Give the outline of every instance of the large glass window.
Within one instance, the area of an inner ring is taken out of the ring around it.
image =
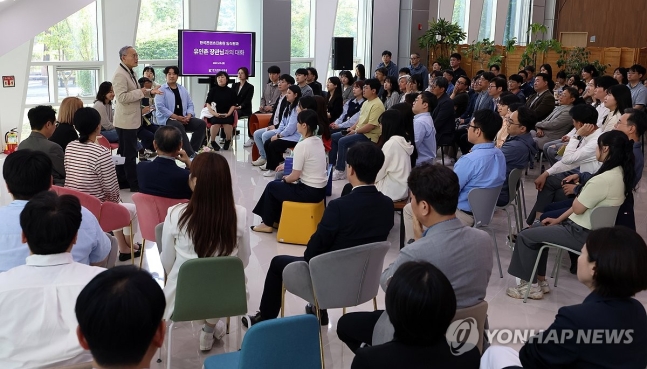
[[[506,19],[504,35],[504,43],[515,37],[517,38],[517,43],[521,45],[526,45],[528,40],[527,29],[528,29],[531,10],[531,0],[510,0]]]
[[[479,29],[478,40],[482,40],[487,38],[491,40],[494,40],[495,29],[497,0],[485,0],[483,3],[483,9],[480,21],[480,25]]]
[[[452,23],[458,24],[466,34],[468,33],[469,23],[469,18],[470,0],[454,0],[454,7],[452,17]]]
[[[183,0],[157,0],[155,1],[141,1],[136,41],[136,47],[140,60],[161,60],[177,59],[178,55],[178,30],[183,28]]]
[[[219,12],[217,30],[222,31],[236,31],[236,0],[221,0]]]
[[[310,36],[311,38],[311,0],[291,0],[291,58],[312,58]]]
[[[354,55],[357,56],[358,36],[358,26],[359,28],[358,16],[359,0],[339,0],[337,8],[334,30],[334,37],[354,37]]]

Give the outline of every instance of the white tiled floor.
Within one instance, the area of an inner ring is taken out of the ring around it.
[[[489,317],[490,329],[544,329],[551,324],[558,309],[563,306],[580,303],[588,293],[587,288],[578,282],[575,276],[568,272],[569,259],[564,256],[559,286],[555,288],[539,302],[530,300],[527,304],[506,296],[505,288],[514,285],[514,278],[505,273],[512,253],[506,244],[507,222],[504,212],[497,212],[493,223],[505,277],[499,278],[496,262],[489,283],[486,299],[489,304]],[[236,203],[248,208],[248,225],[258,224],[261,220],[251,212],[269,179],[262,176],[261,172],[250,165],[251,148],[243,148],[244,137],[241,136],[233,149],[222,154],[228,159],[231,168]],[[277,243],[274,234],[260,234],[251,232],[252,257],[246,270],[250,299],[248,307],[249,313],[254,313],[258,308],[267,269],[273,256],[282,254],[302,256],[304,247]],[[211,355],[236,350],[239,319],[232,319],[231,334],[206,354],[198,350],[198,333],[201,325],[196,323],[177,323],[173,329],[172,368],[200,368],[204,359]],[[349,368],[354,355],[336,336],[336,324],[342,313],[341,309],[329,310],[330,324],[323,329],[326,368]],[[646,212],[647,188],[644,177],[636,196],[636,215],[638,231],[644,239],[647,235]],[[147,242],[145,266],[160,280],[163,273],[159,260],[159,255],[154,243]],[[386,257],[385,266],[392,262],[399,252],[399,215],[394,214],[394,227],[389,236],[392,246]],[[534,204],[536,193],[533,182],[539,171],[535,167],[524,179],[528,209]],[[286,298],[286,315],[304,314],[305,301],[288,294]],[[334,182],[332,198],[338,197],[344,182]],[[153,360],[150,368],[162,368],[166,366],[166,345],[163,349],[164,360],[160,365]],[[373,309],[370,302],[347,311],[369,311]],[[378,295],[378,308],[384,309],[384,294],[381,290]],[[643,292],[636,297],[647,307],[647,293]],[[130,192],[122,191],[123,201],[130,201]],[[550,257],[548,267],[552,268],[554,257]],[[509,344],[517,350],[521,345]]]

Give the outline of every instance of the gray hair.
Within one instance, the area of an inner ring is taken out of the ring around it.
[[[126,57],[127,50],[131,48],[133,48],[133,46],[123,46],[119,51],[119,57],[121,61],[125,55]]]

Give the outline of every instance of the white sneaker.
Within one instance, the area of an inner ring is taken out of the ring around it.
[[[214,335],[215,339],[220,340],[225,336],[226,332],[226,324],[223,320],[219,320],[216,325],[214,331]]]
[[[253,138],[249,138],[244,144],[243,146],[246,147],[250,147],[254,145],[254,140]]]
[[[256,160],[252,161],[252,165],[255,166],[264,166],[262,165],[266,164],[266,159],[261,157],[260,157]]]
[[[263,173],[264,178],[265,177],[274,177],[276,175],[275,171],[268,170]]]
[[[346,179],[346,175],[345,171],[334,170],[332,177],[332,179],[333,181],[342,180]]]
[[[267,168],[266,162],[265,164],[264,164],[259,167],[261,169],[259,170],[265,171],[269,170]]]
[[[543,293],[542,289],[538,286],[533,286],[527,282],[522,280],[520,284],[515,287],[511,287],[507,288],[506,293],[509,296],[516,299],[524,299],[526,292],[530,287],[530,292],[528,297],[531,299],[538,300],[543,298]]]
[[[200,350],[205,351],[211,350],[212,347],[215,339],[214,337],[215,329],[213,333],[208,333],[201,329],[200,332]]]
[[[543,294],[547,294],[550,293],[550,289],[549,284],[547,280],[545,280],[538,283],[538,286],[541,290]]]

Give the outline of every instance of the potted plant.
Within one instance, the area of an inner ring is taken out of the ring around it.
[[[427,50],[427,58],[433,56],[436,61],[438,61],[443,68],[449,68],[449,58],[451,53],[455,51],[457,45],[465,39],[467,35],[458,24],[450,22],[442,18],[435,21],[430,21],[428,30],[422,36],[418,38],[419,48]]]
[[[540,55],[544,59],[547,53],[552,50],[560,54],[561,50],[561,43],[553,39],[548,40],[535,40],[528,43],[521,59],[520,68],[530,65],[537,66],[538,58]],[[527,33],[534,35],[540,33],[544,36],[548,31],[546,25],[534,23],[529,26]]]
[[[562,50],[560,53],[560,57],[557,61],[557,65],[565,71],[567,75],[574,74],[579,75],[584,67],[591,63],[602,76],[605,73],[606,69],[611,64],[603,64],[596,60],[592,62],[589,62],[590,52],[585,48],[579,47],[575,47],[568,50]]]

